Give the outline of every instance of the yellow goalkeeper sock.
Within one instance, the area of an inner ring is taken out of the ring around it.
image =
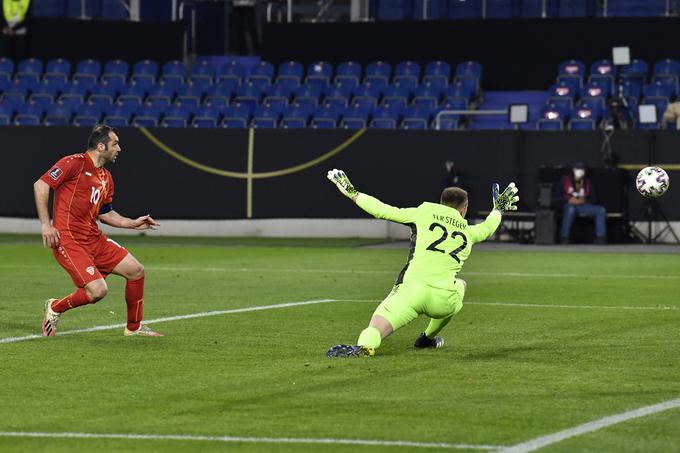
[[[357,341],[357,345],[362,346],[367,346],[376,349],[380,346],[381,342],[381,335],[378,329],[370,326],[362,331]]]

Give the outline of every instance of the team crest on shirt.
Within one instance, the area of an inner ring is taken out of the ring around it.
[[[86,268],[86,272],[91,275],[94,275],[94,271],[95,273],[93,266],[90,266]]]
[[[50,169],[49,175],[52,179],[56,181],[61,176],[63,172],[60,168],[55,166],[51,171]]]

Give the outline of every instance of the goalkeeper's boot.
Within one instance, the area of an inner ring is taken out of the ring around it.
[[[140,325],[139,329],[132,331],[127,328],[127,326],[124,330],[124,336],[136,336],[157,337],[161,337],[165,335],[159,333],[144,325]]]
[[[57,329],[61,314],[53,311],[52,307],[52,303],[59,299],[48,299],[45,303],[44,315],[44,319],[42,325],[42,332],[43,336],[56,336]]]
[[[444,339],[439,336],[435,336],[435,338],[431,339],[426,336],[424,332],[415,340],[414,345],[415,348],[441,348],[444,344]]]
[[[375,354],[375,349],[367,346],[347,345],[337,345],[332,347],[327,351],[326,355],[330,358],[335,357],[339,358],[350,357],[373,357]]]

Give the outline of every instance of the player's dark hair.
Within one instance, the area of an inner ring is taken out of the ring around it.
[[[449,187],[444,189],[441,195],[440,202],[442,204],[453,208],[458,209],[464,206],[468,201],[468,195],[466,191],[460,188],[456,187]]]
[[[92,150],[96,148],[99,143],[104,144],[105,147],[107,147],[109,141],[109,137],[110,131],[118,135],[117,129],[103,124],[98,124],[94,126],[88,139],[88,149]]]

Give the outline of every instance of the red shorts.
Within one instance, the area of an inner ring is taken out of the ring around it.
[[[98,279],[107,277],[112,271],[125,257],[129,253],[127,249],[102,234],[97,242],[89,246],[84,246],[72,240],[66,240],[62,237],[58,248],[52,250],[57,261],[71,277],[76,287],[83,287],[89,283]]]

